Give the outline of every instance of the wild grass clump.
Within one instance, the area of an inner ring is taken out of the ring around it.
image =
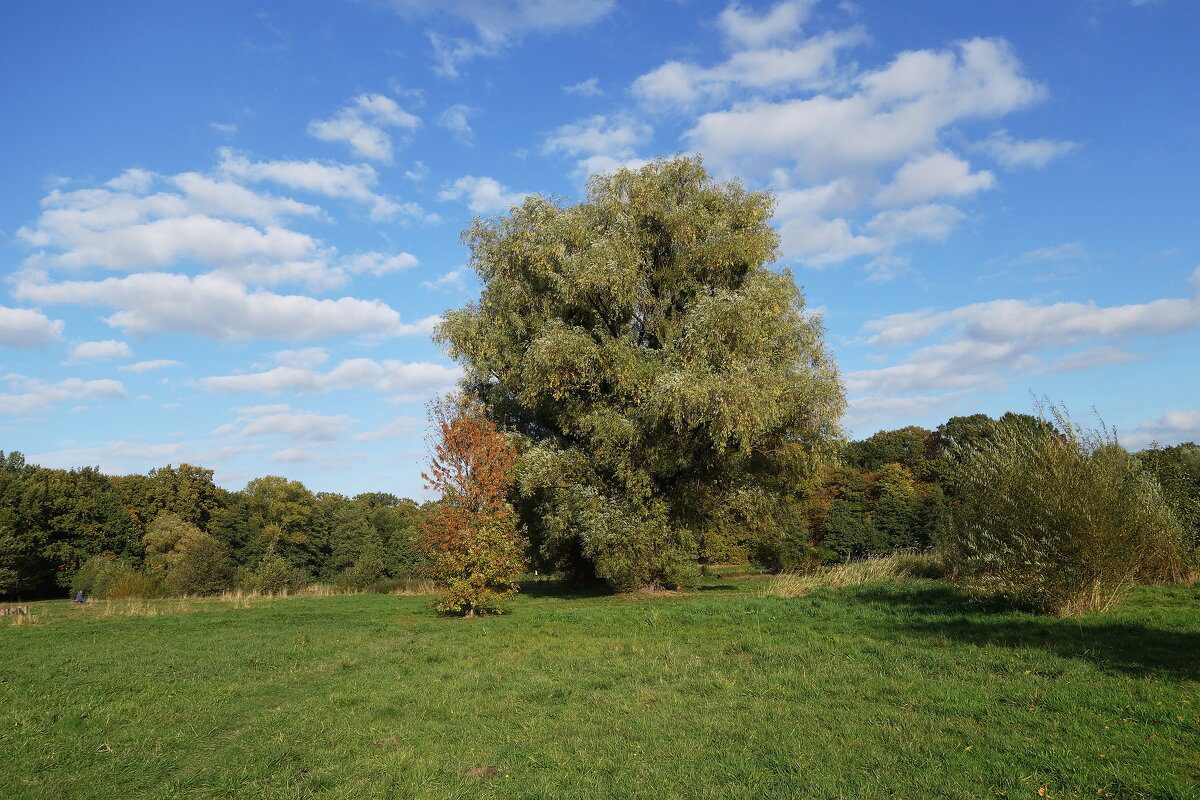
[[[929,554],[906,553],[886,556],[874,557],[859,561],[850,561],[826,567],[820,567],[803,572],[786,573],[771,580],[764,589],[764,594],[771,596],[790,597],[802,596],[821,588],[838,588],[876,582],[913,578],[940,578],[944,574],[937,556]]]
[[[952,577],[976,593],[1001,596],[1017,604],[1063,617],[1110,609],[1129,588],[1139,583],[1169,583],[1184,579],[1181,525],[1164,500],[1157,482],[1142,469],[1137,459],[1120,446],[1114,433],[1104,426],[1088,431],[1073,424],[1066,411],[1050,406],[1047,422],[1039,430],[999,423],[992,437],[970,449],[955,452],[953,530],[940,547]]]

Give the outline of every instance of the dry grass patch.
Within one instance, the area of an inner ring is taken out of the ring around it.
[[[761,592],[765,596],[794,597],[804,595],[821,588],[835,588],[908,578],[938,578],[942,576],[942,567],[937,557],[929,554],[899,554],[887,556],[876,557],[819,568],[811,572],[782,574],[770,580]]]

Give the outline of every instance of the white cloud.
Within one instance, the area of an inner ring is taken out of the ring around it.
[[[418,205],[411,203],[400,204],[385,196],[376,193],[373,189],[378,183],[378,172],[369,164],[349,165],[314,161],[251,161],[227,148],[220,148],[217,170],[228,176],[251,182],[268,181],[295,189],[333,197],[348,199],[369,206],[371,219],[384,220],[400,215],[416,219],[425,219],[425,213]]]
[[[735,46],[758,49],[777,42],[786,40],[795,35],[819,0],[784,0],[761,15],[755,15],[735,3],[728,6],[718,17],[718,25],[728,40]]]
[[[575,174],[577,178],[584,179],[592,175],[610,172],[624,166],[634,168],[641,166],[649,162],[636,156],[636,149],[648,141],[652,133],[650,126],[627,116],[610,117],[603,115],[597,115],[590,118],[559,127],[547,139],[543,148],[544,153],[564,155],[578,159]]]
[[[599,85],[599,80],[596,76],[572,85],[567,85],[562,87],[564,92],[568,94],[575,94],[584,97],[594,97],[603,95],[604,91]]]
[[[974,388],[1003,385],[1004,376],[1013,373],[1041,374],[1083,370],[1142,357],[1116,346],[1135,336],[1160,336],[1200,328],[1200,298],[1164,298],[1143,303],[1104,307],[1093,303],[1065,302],[1042,305],[1020,300],[998,300],[968,305],[945,312],[918,311],[884,317],[867,323],[863,328],[868,344],[889,347],[915,345],[940,334],[940,341],[916,348],[899,364],[878,369],[852,371],[845,376],[847,389],[857,393],[901,394],[939,389]],[[1081,351],[1061,353],[1069,347],[1095,342]],[[1053,354],[1048,365],[1042,356]]]
[[[385,4],[407,18],[447,17],[471,26],[475,34],[474,38],[447,36],[432,30],[428,34],[437,58],[436,72],[447,77],[457,77],[461,66],[476,57],[497,55],[506,47],[527,33],[549,33],[593,24],[608,14],[615,5],[615,0],[437,0],[384,0]]]
[[[1200,442],[1200,410],[1169,410],[1158,418],[1144,422],[1129,433],[1121,436],[1122,443],[1127,447],[1136,448],[1144,447],[1156,441],[1164,445],[1171,445],[1187,442]]]
[[[1045,262],[1077,261],[1089,259],[1090,255],[1082,242],[1068,242],[1058,245],[1039,248],[1024,253],[1012,259],[1009,264],[1015,266]]]
[[[867,222],[865,226],[866,230],[881,237],[890,242],[898,242],[919,239],[944,240],[965,215],[955,207],[943,204],[928,204],[902,210],[889,210],[881,212]]]
[[[469,123],[470,117],[478,113],[478,109],[462,104],[455,104],[448,107],[439,115],[437,123],[439,127],[451,132],[460,143],[467,145],[472,145],[474,137],[474,132]]]
[[[421,429],[425,421],[421,418],[400,416],[374,430],[355,434],[351,438],[357,441],[376,441],[382,439],[408,436]]]
[[[994,175],[986,170],[972,173],[967,162],[948,152],[942,151],[915,158],[905,163],[896,173],[892,182],[877,193],[874,198],[875,205],[885,206],[900,206],[923,202],[942,196],[964,196],[992,188],[995,182]]]
[[[465,271],[461,268],[447,272],[433,281],[424,281],[420,284],[424,288],[434,290],[445,290],[464,291],[466,287],[465,284]]]
[[[127,397],[125,387],[118,381],[109,379],[87,380],[72,378],[53,383],[15,374],[3,375],[3,379],[8,385],[8,391],[0,394],[0,414],[19,416],[46,410],[50,406],[64,402],[75,402],[86,399],[122,399]]]
[[[329,357],[328,348],[312,347],[298,350],[282,350],[274,353],[273,357],[276,362],[284,366],[305,369],[311,369],[327,362]]]
[[[342,435],[354,421],[347,415],[328,416],[312,413],[298,413],[279,413],[256,416],[246,421],[239,432],[240,436],[279,435],[301,441],[333,441]]]
[[[338,366],[327,372],[320,372],[310,367],[282,366],[266,371],[241,375],[214,376],[202,379],[201,383],[209,390],[227,392],[261,392],[273,394],[283,391],[314,393],[335,390],[369,389],[394,395],[407,395],[427,392],[454,384],[462,374],[460,368],[425,362],[408,363],[395,360],[376,361],[364,358],[343,360]]]
[[[529,194],[522,192],[512,192],[505,186],[493,178],[468,175],[459,178],[440,192],[438,198],[443,201],[466,199],[469,210],[476,214],[487,214],[505,212],[512,206],[521,204]]]
[[[393,139],[383,128],[389,127],[413,130],[420,126],[421,122],[419,118],[405,111],[391,98],[378,94],[365,94],[355,97],[351,103],[341,109],[331,118],[322,120],[316,119],[309,122],[308,133],[321,141],[340,142],[347,144],[356,156],[384,163],[391,163],[393,158]]]
[[[689,109],[701,104],[711,104],[744,94],[746,90],[775,92],[787,90],[825,88],[836,82],[839,51],[867,41],[866,33],[860,27],[847,30],[830,32],[803,41],[793,47],[743,51],[732,54],[727,61],[709,68],[678,61],[668,62],[635,80],[631,88],[634,95],[650,110]]]
[[[1103,345],[1071,353],[1036,371],[1035,374],[1051,374],[1083,371],[1113,364],[1119,364],[1142,359],[1141,354],[1125,351],[1109,345]]]
[[[61,338],[64,324],[61,320],[52,320],[40,311],[34,309],[12,308],[0,306],[0,346],[12,348],[41,348]]]
[[[935,146],[942,129],[970,119],[996,117],[1031,105],[1046,94],[1042,86],[1022,76],[1022,67],[1006,41],[993,39],[974,39],[959,43],[955,51],[918,50],[901,53],[885,68],[861,74],[854,80],[857,90],[845,96],[819,95],[773,102],[759,99],[728,110],[703,114],[686,137],[693,146],[720,166],[744,172],[760,172],[765,164],[791,163],[796,175],[812,179],[893,163]]]
[[[370,274],[378,277],[411,268],[419,263],[417,258],[410,253],[404,252],[392,255],[372,251],[348,257],[341,262],[341,268],[352,274]]]
[[[856,398],[849,401],[844,423],[857,436],[867,436],[868,425],[879,420],[910,419],[916,416],[956,405],[971,395],[971,391],[956,391],[938,395],[907,397],[877,396]]]
[[[917,239],[942,240],[967,216],[950,202],[993,188],[997,180],[989,170],[972,171],[966,160],[948,149],[944,138],[961,137],[961,126],[972,120],[998,118],[1044,99],[1045,87],[1026,77],[1021,63],[1005,40],[977,38],[956,43],[952,48],[904,51],[879,68],[863,70],[852,62],[842,63],[842,52],[870,40],[861,26],[809,35],[801,30],[814,2],[782,2],[758,12],[731,5],[716,20],[732,52],[713,66],[672,60],[636,79],[630,87],[647,112],[697,112],[682,138],[687,148],[702,155],[718,174],[769,179],[778,199],[775,221],[780,231],[782,255],[816,267],[865,257],[872,280],[886,279],[907,268],[908,260],[893,252],[905,242]],[[587,143],[585,134],[602,126],[577,124],[574,139]],[[624,118],[621,127],[627,135],[640,123]],[[624,143],[623,157],[633,157],[634,147]],[[554,141],[547,150],[570,151]]]
[[[1041,169],[1051,161],[1067,154],[1079,147],[1078,143],[1070,141],[1057,141],[1048,139],[1016,140],[1011,137],[1006,130],[999,130],[981,143],[981,147],[1002,165],[1010,169],[1028,166]]]
[[[209,123],[210,127],[217,132],[227,136],[232,136],[237,134],[239,130],[238,126],[233,123],[223,123],[214,121]]]
[[[179,366],[183,366],[182,362],[170,359],[156,359],[152,360],[141,361],[130,365],[121,366],[119,370],[134,372],[140,374],[150,371]]]
[[[33,247],[63,250],[59,255],[41,251],[26,260],[26,268],[81,268],[98,267],[117,270],[155,269],[190,260],[215,265],[233,265],[255,258],[273,260],[304,258],[315,251],[318,243],[309,236],[282,227],[279,220],[292,215],[320,215],[320,209],[293,200],[254,193],[234,183],[215,181],[191,172],[169,179],[182,193],[162,192],[147,195],[156,177],[142,170],[129,170],[105,188],[65,192],[54,190],[42,200],[44,210],[34,228],[20,228],[17,236]],[[258,228],[237,220],[248,220],[263,226]]]
[[[392,336],[427,332],[431,324],[426,319],[414,324],[403,324],[397,311],[379,301],[343,297],[336,300],[249,290],[240,283],[217,275],[189,276],[164,273],[144,273],[96,281],[75,281],[48,283],[26,280],[18,283],[14,294],[38,302],[103,306],[119,309],[104,321],[134,337],[162,333],[187,333],[214,339],[233,340],[254,338],[301,341],[348,335]]]
[[[75,364],[100,360],[108,360],[118,358],[130,358],[133,354],[131,349],[126,342],[111,340],[83,342],[72,348],[66,364]]]

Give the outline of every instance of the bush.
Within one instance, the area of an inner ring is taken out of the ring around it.
[[[170,595],[209,595],[218,594],[234,585],[236,574],[226,546],[212,537],[205,534],[196,539],[189,547],[181,552],[178,559],[167,571],[163,586]]]
[[[118,559],[108,552],[88,558],[76,572],[71,582],[70,590],[72,594],[82,591],[89,597],[100,599],[108,598],[110,588],[115,581],[133,569],[128,563]]]
[[[147,572],[131,569],[127,569],[114,578],[103,597],[107,599],[148,599],[163,596],[163,586],[156,576]]]
[[[1065,412],[1049,407],[1058,429],[999,424],[993,437],[954,454],[957,503],[952,510],[952,527],[941,547],[950,575],[974,591],[1001,596],[1044,612],[1067,616],[1112,607],[1126,589],[1139,582],[1167,582],[1182,579],[1181,526],[1163,499],[1159,486],[1106,428],[1089,432],[1074,426]]]
[[[310,576],[302,570],[293,566],[277,553],[272,545],[268,550],[254,576],[253,589],[265,594],[283,594],[297,591],[305,586],[310,580]]]
[[[352,566],[344,571],[338,578],[337,585],[342,588],[364,591],[371,591],[371,587],[385,580],[384,562],[378,550],[374,548],[370,548],[363,552]]]

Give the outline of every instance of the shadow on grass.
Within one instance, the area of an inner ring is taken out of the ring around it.
[[[615,594],[608,583],[604,581],[578,582],[562,580],[549,580],[541,579],[522,581],[518,582],[520,594],[530,597],[551,598],[567,600],[593,598],[607,596]]]
[[[735,591],[739,588],[731,584],[722,583],[722,584],[697,585],[694,590],[703,592],[708,591]]]
[[[917,588],[881,586],[865,588],[858,593],[861,599],[889,611],[888,620],[893,630],[903,634],[981,646],[1046,650],[1060,657],[1088,661],[1102,669],[1140,676],[1149,675],[1182,680],[1200,680],[1200,633],[1160,629],[1138,622],[1096,615],[1079,618],[1061,618],[1034,615],[997,604],[982,605],[968,601],[945,583]]]

